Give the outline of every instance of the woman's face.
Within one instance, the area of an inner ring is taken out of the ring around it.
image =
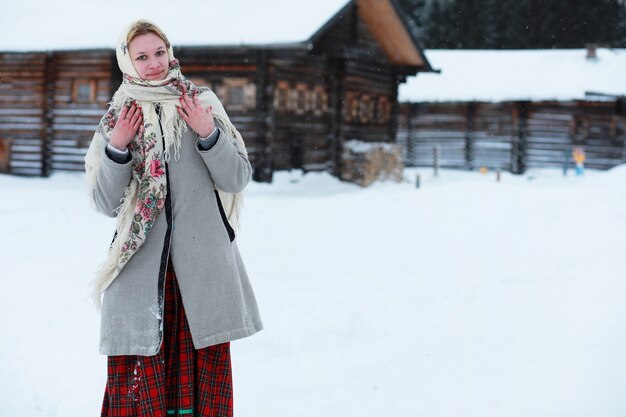
[[[169,61],[167,49],[165,42],[158,35],[151,33],[139,35],[133,38],[128,46],[131,59],[134,67],[140,77],[145,80],[158,81],[165,79],[169,68]]]

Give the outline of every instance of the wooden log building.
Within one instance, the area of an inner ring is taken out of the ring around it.
[[[626,64],[626,49],[588,48],[587,49],[506,51],[502,50],[430,50],[428,55],[432,62],[443,70],[438,76],[413,77],[400,88],[397,143],[402,150],[405,166],[433,166],[435,150],[440,167],[471,170],[484,167],[522,174],[528,168],[561,168],[566,164],[573,167],[572,149],[583,148],[586,154],[585,166],[595,169],[607,169],[626,162],[626,86],[623,75]]]
[[[395,142],[398,107],[398,85],[419,72],[432,70],[395,0],[353,0],[348,2],[306,41],[284,44],[175,47],[175,55],[181,62],[183,73],[197,84],[211,87],[223,102],[234,124],[240,129],[247,145],[257,181],[271,181],[274,170],[297,168],[305,170],[328,170],[336,175],[340,171],[343,142],[356,138],[363,141]],[[83,159],[97,124],[122,79],[112,49],[60,50],[42,52],[0,52],[0,172],[17,174],[46,176],[55,171],[77,171],[83,169]]]
[[[402,149],[405,166],[433,166],[434,148],[438,150],[438,162],[441,167],[472,170],[482,167],[505,170],[522,175],[527,168],[561,168],[565,163],[573,167],[572,150],[575,146],[585,148],[587,168],[608,169],[626,162],[626,98],[617,98],[613,101],[604,100],[552,101],[510,101],[494,103],[485,102],[401,103],[399,107],[397,143]]]

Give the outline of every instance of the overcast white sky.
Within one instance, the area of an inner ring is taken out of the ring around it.
[[[38,0],[19,0],[3,3],[0,15],[0,51],[90,48],[112,48],[119,33],[131,21],[141,18],[148,18],[161,26],[174,45],[293,42],[307,39],[340,9],[349,0],[180,0],[174,1],[152,0],[110,0],[104,1],[66,0],[58,2]]]

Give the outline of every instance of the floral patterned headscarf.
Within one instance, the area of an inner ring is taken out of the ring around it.
[[[158,215],[164,206],[167,192],[165,169],[172,152],[178,160],[182,133],[189,128],[178,113],[179,98],[185,91],[189,96],[211,90],[197,87],[182,75],[179,63],[174,57],[172,47],[168,46],[169,70],[164,80],[156,81],[141,79],[134,68],[128,50],[127,39],[132,23],[119,37],[116,47],[116,53],[118,64],[123,73],[123,82],[113,97],[108,110],[100,121],[85,160],[87,176],[90,190],[95,189],[100,162],[106,145],[117,122],[122,107],[136,101],[143,113],[143,132],[135,136],[128,146],[132,156],[132,177],[121,204],[118,208],[116,235],[109,251],[109,258],[99,269],[93,284],[93,294],[98,307],[100,302],[100,294],[106,289],[128,261],[144,243]],[[219,102],[213,102],[214,116],[217,125],[223,129],[227,136],[243,145],[243,139],[231,123]],[[241,194],[230,195],[219,190],[223,201],[231,205],[226,210],[235,227]]]

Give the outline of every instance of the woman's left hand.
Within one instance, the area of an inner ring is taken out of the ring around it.
[[[181,106],[177,108],[179,114],[188,125],[193,130],[201,137],[204,138],[210,135],[213,131],[215,127],[215,123],[212,111],[212,106],[208,106],[205,110],[202,106],[197,97],[197,93],[193,95],[193,99],[189,98],[184,90],[180,98],[180,102]]]

